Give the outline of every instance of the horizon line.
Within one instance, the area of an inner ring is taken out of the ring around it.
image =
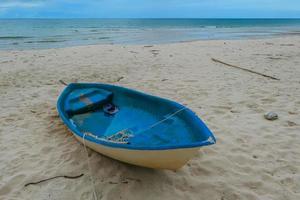
[[[14,17],[9,17],[1,18],[0,16],[0,20],[7,19],[207,19],[205,20],[213,19],[211,20],[218,19],[254,19],[252,20],[259,19],[263,20],[268,19],[278,19],[276,20],[289,19],[300,20],[300,17],[279,17],[281,18],[275,17],[223,17],[225,18],[219,17],[215,17],[217,18],[211,17],[198,17],[200,18],[194,17],[196,18],[188,17],[128,17],[124,18],[116,17],[56,17],[22,17],[18,18]]]

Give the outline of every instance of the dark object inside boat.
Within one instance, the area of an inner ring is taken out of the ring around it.
[[[113,115],[119,111],[118,107],[115,105],[111,103],[106,103],[108,104],[103,105],[103,110],[106,114]]]

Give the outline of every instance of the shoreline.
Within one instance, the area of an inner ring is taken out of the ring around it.
[[[107,44],[103,43],[95,44],[90,44],[69,46],[59,47],[39,48],[13,49],[0,49],[0,52],[6,52],[21,51],[19,52],[26,51],[41,51],[55,49],[59,49],[78,48],[76,47],[81,48],[99,46],[109,46],[124,47],[122,46],[130,47],[134,47],[153,46],[157,46],[172,45],[189,43],[208,42],[216,42],[221,41],[225,42],[236,41],[252,41],[267,40],[278,39],[291,38],[295,37],[296,38],[300,37],[300,33],[295,33],[297,34],[280,34],[276,36],[256,37],[243,38],[229,39],[199,39],[193,40],[179,41],[166,43],[148,44],[149,43],[141,44],[129,44],[123,43],[125,44],[119,43],[115,43]]]

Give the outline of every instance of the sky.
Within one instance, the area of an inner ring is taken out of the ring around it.
[[[300,0],[0,0],[0,18],[300,18]]]

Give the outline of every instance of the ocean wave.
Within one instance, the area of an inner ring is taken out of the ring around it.
[[[112,37],[107,37],[103,36],[105,37],[93,37],[83,38],[80,40],[104,40],[109,39]]]
[[[98,39],[102,40],[103,39],[110,39],[110,37],[99,37]]]
[[[5,40],[20,39],[26,39],[31,38],[33,37],[23,36],[0,36],[0,40]]]
[[[68,40],[41,40],[39,41],[26,41],[23,43],[31,43],[29,44],[34,43],[53,43],[64,42]]]

